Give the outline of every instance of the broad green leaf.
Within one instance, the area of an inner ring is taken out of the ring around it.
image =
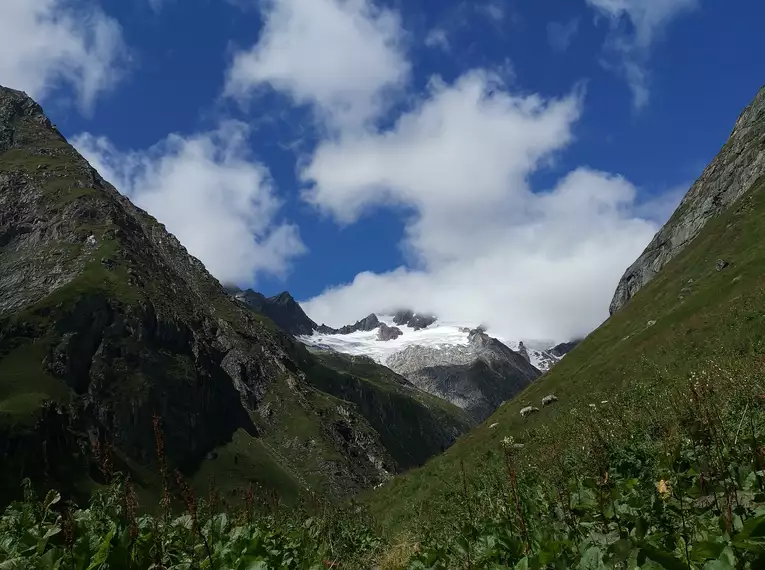
[[[47,510],[53,505],[57,503],[61,500],[61,495],[56,491],[52,490],[48,492],[44,501],[44,509]]]
[[[644,543],[641,548],[648,558],[660,564],[668,570],[688,570],[688,566],[685,560],[681,560],[675,557],[672,553],[664,551],[650,544]]]
[[[720,555],[725,547],[724,543],[708,541],[701,541],[693,545],[691,552],[691,559],[696,562],[703,562],[712,559],[717,559]]]
[[[91,561],[91,563],[87,568],[87,570],[93,570],[105,563],[108,558],[111,547],[111,542],[114,536],[116,529],[117,528],[113,525],[110,531],[101,542],[95,556]]]

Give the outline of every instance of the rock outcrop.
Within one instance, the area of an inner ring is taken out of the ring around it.
[[[427,327],[436,322],[436,317],[429,315],[422,315],[409,310],[402,310],[395,313],[393,320],[394,323],[399,326],[408,326],[416,330],[420,330]]]
[[[559,344],[548,350],[554,357],[561,358],[567,354],[572,350],[579,344],[581,343],[581,339]]]
[[[487,334],[481,329],[474,329],[468,335],[468,343],[464,345],[454,345],[442,348],[414,345],[392,355],[386,362],[387,366],[407,379],[420,389],[444,399],[464,409],[475,423],[485,420],[503,401],[511,398],[541,375],[540,371],[529,363],[523,356]]]
[[[763,87],[752,102],[740,116],[727,143],[687,193],[671,218],[656,235],[641,255],[626,271],[619,283],[610,306],[611,315],[623,307],[635,293],[648,283],[664,266],[676,256],[696,237],[707,222],[722,213],[748,191],[759,178],[765,174],[765,87]]]
[[[373,313],[351,325],[347,325],[336,330],[336,334],[349,334],[360,331],[372,331],[379,327],[381,323],[376,315]]]
[[[531,360],[527,349],[522,341],[520,341],[519,344],[518,348],[518,352],[527,362],[531,363]]]
[[[378,330],[377,340],[382,341],[387,341],[394,340],[402,335],[404,333],[397,327],[393,327],[389,326],[384,323],[381,323]]]

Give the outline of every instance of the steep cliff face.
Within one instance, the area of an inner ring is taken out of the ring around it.
[[[458,407],[442,399],[421,391],[406,379],[365,356],[353,356],[327,350],[311,348],[319,365],[312,366],[311,380],[318,388],[339,398],[354,403],[359,411],[380,435],[381,440],[399,466],[405,469],[422,465],[426,460],[450,447],[460,435],[470,430],[471,418]],[[327,369],[341,374],[327,374]]]
[[[0,87],[0,463],[0,503],[18,490],[21,477],[72,491],[85,491],[97,476],[96,451],[110,446],[120,469],[133,473],[135,481],[150,488],[156,468],[155,424],[163,429],[164,449],[171,464],[194,478],[213,476],[233,487],[251,481],[293,495],[306,487],[334,497],[343,497],[380,482],[401,468],[363,413],[378,421],[353,395],[332,388],[343,373],[320,365],[306,350],[266,318],[235,300],[163,226],[116,191],[68,144],[35,103],[23,93]],[[421,462],[454,439],[432,428],[405,431],[417,450],[406,464]],[[289,313],[291,298],[279,297],[271,304]],[[396,457],[406,456],[398,445]],[[433,424],[429,415],[422,425]]]
[[[610,306],[611,315],[623,307],[635,293],[648,283],[665,265],[682,251],[694,239],[709,220],[720,215],[750,189],[765,172],[765,87],[763,87],[752,102],[740,116],[729,139],[720,152],[688,192],[672,217],[653,239],[642,254],[626,271],[619,283]]]
[[[510,399],[541,375],[540,371],[530,364],[528,360],[496,339],[478,329],[470,332],[468,344],[443,347],[412,345],[392,355],[386,362],[389,367],[406,378],[421,390],[444,399],[465,410],[474,423],[482,422],[504,401]]]

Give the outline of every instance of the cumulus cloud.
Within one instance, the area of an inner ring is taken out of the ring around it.
[[[584,91],[576,88],[566,96],[551,98],[511,90],[501,68],[468,71],[451,83],[432,77],[427,91],[419,95],[404,92],[410,67],[402,49],[398,17],[363,0],[318,0],[297,8],[297,0],[273,0],[266,5],[264,31],[254,48],[237,56],[229,74],[228,93],[243,96],[266,83],[300,105],[309,104],[331,133],[309,155],[300,157],[298,175],[303,184],[302,198],[341,225],[359,223],[382,207],[405,213],[405,234],[401,245],[407,263],[386,273],[361,272],[351,283],[337,284],[303,304],[312,319],[339,327],[370,313],[406,307],[435,313],[446,320],[488,324],[493,332],[507,338],[565,340],[586,334],[608,316],[608,305],[619,277],[655,234],[666,203],[638,201],[638,190],[622,177],[586,166],[572,168],[547,187],[534,187],[532,175],[556,165],[560,153],[574,142],[574,129],[584,103]],[[391,89],[408,100],[406,110],[392,117],[382,100],[391,98]]]
[[[75,137],[73,144],[107,180],[111,182],[136,204],[157,218],[220,280],[227,283],[248,284],[259,274],[284,275],[292,259],[306,251],[296,227],[277,220],[281,202],[277,197],[268,170],[250,159],[247,149],[248,127],[241,122],[229,121],[221,124],[217,130],[188,136],[173,134],[148,150],[121,152],[106,138],[85,133]]]
[[[618,68],[626,79],[632,91],[634,105],[638,108],[645,106],[649,99],[648,76],[647,67],[651,47],[655,40],[672,20],[681,14],[697,7],[698,0],[585,0],[599,14],[609,19],[612,29],[607,48],[619,57]]]
[[[290,95],[298,104],[312,104],[329,126],[337,128],[359,127],[378,115],[386,106],[385,93],[401,86],[408,78],[410,66],[403,52],[403,34],[397,13],[379,8],[369,0],[268,0],[263,15],[265,23],[258,41],[251,49],[237,53],[227,74],[226,94],[243,99],[265,85]]]
[[[547,25],[548,40],[552,49],[557,52],[565,52],[569,47],[578,31],[580,21],[576,18],[564,23],[560,22],[552,22]]]
[[[94,5],[84,1],[52,0],[4,0],[0,9],[0,82],[10,87],[25,91],[37,99],[43,99],[56,87],[66,83],[75,90],[81,108],[87,111],[93,104],[98,95],[114,86],[123,73],[127,53],[119,24]]]
[[[494,333],[510,338],[565,340],[588,333],[608,316],[608,302],[624,269],[639,254],[659,227],[648,205],[638,213],[637,189],[622,177],[585,167],[573,169],[549,189],[532,189],[529,175],[555,163],[556,154],[573,141],[573,129],[581,110],[583,95],[579,92],[551,101],[534,95],[515,95],[488,73],[474,70],[450,85],[436,82],[421,104],[399,118],[390,131],[348,133],[339,140],[323,142],[301,174],[309,185],[304,198],[343,223],[357,222],[374,206],[403,205],[416,212],[408,221],[404,246],[413,262],[384,274],[361,273],[350,283],[334,287],[303,304],[312,319],[334,325],[351,322],[370,312],[402,307],[432,312],[444,319],[487,324]]]

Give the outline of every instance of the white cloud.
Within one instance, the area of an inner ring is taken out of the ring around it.
[[[579,20],[575,18],[565,23],[559,22],[552,22],[547,25],[548,40],[552,49],[557,52],[565,52],[569,47],[578,31],[579,24]]]
[[[247,151],[248,127],[242,123],[231,121],[222,123],[217,130],[185,137],[173,134],[146,151],[119,152],[108,139],[87,134],[78,135],[72,143],[105,178],[161,222],[221,281],[248,284],[259,274],[284,275],[292,258],[305,252],[296,226],[276,221],[281,202],[277,197],[267,168],[250,160]]]
[[[305,186],[302,198],[341,224],[357,223],[377,208],[390,207],[406,212],[404,246],[407,264],[384,274],[360,273],[352,282],[332,287],[303,305],[315,321],[335,325],[350,323],[371,312],[406,306],[468,323],[487,323],[498,334],[511,338],[567,339],[587,333],[608,316],[608,304],[620,276],[656,232],[665,204],[638,202],[636,188],[623,178],[586,167],[573,168],[549,189],[532,188],[529,176],[556,163],[558,153],[574,141],[573,129],[582,109],[583,95],[579,90],[557,100],[510,92],[512,63],[494,71],[471,70],[450,85],[432,77],[427,92],[382,132],[374,124],[390,110],[381,101],[407,82],[409,67],[401,46],[403,34],[396,14],[376,9],[366,0],[319,0],[296,7],[298,0],[273,0],[266,11],[264,32],[253,49],[237,56],[229,73],[227,93],[243,97],[265,83],[291,98],[296,105],[310,104],[332,132],[309,157],[301,157],[299,175]],[[494,11],[493,19],[504,17],[504,12]],[[428,43],[440,42],[434,34]]]
[[[400,118],[389,131],[347,133],[341,139],[322,143],[301,176],[311,184],[305,198],[343,223],[354,223],[374,206],[401,205],[415,210],[407,225],[405,245],[413,263],[384,274],[361,273],[351,283],[335,287],[304,303],[305,310],[317,321],[337,325],[351,322],[370,312],[405,306],[438,314],[441,318],[488,324],[492,331],[510,338],[567,339],[587,333],[608,316],[608,302],[625,267],[641,252],[659,226],[643,212],[636,213],[636,189],[623,178],[583,167],[574,169],[546,192],[533,192],[528,176],[555,161],[555,154],[573,141],[572,130],[581,110],[582,98],[578,92],[558,100],[512,94],[488,73],[473,71],[451,85],[436,83],[421,104]]]
[[[0,83],[27,92],[34,98],[43,99],[57,86],[68,84],[75,90],[81,108],[87,111],[100,93],[113,87],[122,74],[126,53],[119,24],[92,4],[85,2],[61,0],[3,0],[0,9]]]
[[[385,91],[398,89],[409,77],[409,64],[403,53],[403,36],[397,13],[378,8],[370,0],[269,0],[264,11],[265,23],[257,44],[249,50],[237,53],[227,75],[226,94],[241,98],[251,95],[253,91],[265,85],[287,94],[300,104],[312,104],[329,126],[337,128],[359,127],[378,115],[386,106]]]
[[[450,46],[447,33],[443,28],[434,28],[425,36],[424,44],[428,47],[435,48],[439,48],[446,52],[450,51]]]
[[[679,15],[695,8],[698,4],[697,0],[585,0],[599,14],[608,18],[613,29],[607,47],[620,57],[620,70],[624,75],[633,93],[633,100],[636,107],[640,108],[646,105],[649,99],[647,64],[649,59],[651,46],[671,21]]]

